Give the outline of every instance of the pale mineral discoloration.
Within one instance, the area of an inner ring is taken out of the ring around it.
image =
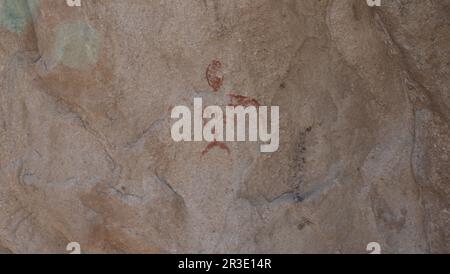
[[[0,26],[7,29],[12,32],[19,34],[22,34],[25,30],[27,26],[31,23],[32,19],[32,13],[38,8],[39,4],[39,0],[5,0],[0,2]]]
[[[58,61],[67,66],[74,69],[83,69],[96,63],[99,57],[100,45],[101,42],[96,30],[84,21],[75,21],[74,22],[70,22],[59,25],[56,33],[55,54]]]
[[[381,7],[369,8],[363,0],[162,1],[134,0],[84,1],[81,8],[70,8],[61,0],[0,1],[0,253],[65,253],[68,242],[78,241],[83,252],[130,253],[134,252],[203,253],[209,252],[266,253],[366,253],[367,244],[374,241],[380,243],[382,253],[450,253],[449,214],[450,187],[449,66],[449,4],[445,1],[384,1]],[[280,106],[280,143],[278,152],[262,155],[256,143],[188,142],[175,143],[170,136],[170,110],[177,105],[191,106],[194,97],[201,97],[205,105]]]

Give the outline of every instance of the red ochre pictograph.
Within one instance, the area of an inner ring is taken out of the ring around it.
[[[217,60],[213,60],[211,64],[207,67],[206,74],[206,78],[210,87],[212,88],[214,92],[218,92],[222,85],[223,85],[224,77],[221,70],[222,68],[222,64],[221,62]]]
[[[211,149],[216,148],[216,147],[221,149],[225,151],[229,154],[230,154],[230,150],[228,146],[223,142],[213,141],[214,142],[210,142],[202,152],[202,156],[206,155]]]
[[[229,94],[231,101],[232,102],[228,105],[231,106],[235,106],[233,107],[240,106],[246,106],[244,107],[252,106],[259,107],[260,105],[260,103],[255,99],[251,98],[247,96],[233,94]]]
[[[222,86],[224,81],[224,78],[222,70],[223,64],[218,60],[213,60],[208,66],[206,70],[206,79],[209,85],[213,90],[213,92],[218,92]],[[236,107],[238,106],[242,106],[246,107],[251,106],[259,107],[261,104],[255,99],[247,96],[231,93],[230,95],[229,93],[230,101],[231,102],[227,105]],[[226,143],[217,141],[213,141],[208,144],[201,154],[202,157],[206,155],[209,151],[215,148],[221,149],[225,151],[229,154],[231,154],[231,151]]]

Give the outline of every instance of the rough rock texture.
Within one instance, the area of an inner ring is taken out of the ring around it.
[[[210,252],[365,253],[368,242],[379,242],[384,253],[450,253],[450,0],[382,0],[382,7],[368,7],[365,0],[172,0],[168,1],[136,0],[82,0],[82,7],[68,7],[64,1],[42,0],[0,0],[0,253],[65,253],[68,242],[79,241],[83,252],[134,252],[203,253]],[[245,95],[265,105],[280,105],[280,149],[274,154],[261,154],[256,143],[229,143],[206,150],[207,142],[175,143],[170,136],[170,109],[177,105],[191,105],[194,97],[202,97],[205,105],[228,105],[231,94]],[[214,60],[219,61],[212,76],[207,71]]]

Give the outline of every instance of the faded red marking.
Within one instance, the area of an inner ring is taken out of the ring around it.
[[[233,94],[229,94],[231,101],[232,102],[228,105],[231,106],[253,106],[258,107],[261,105],[256,99],[241,95]],[[225,143],[216,141],[212,141],[214,142],[209,143],[206,147],[202,152],[202,157],[206,154],[212,149],[216,147],[226,151],[229,155],[231,153],[229,148]],[[213,130],[213,135],[215,132],[215,127]],[[224,124],[226,124],[226,120],[224,120]]]
[[[217,92],[223,84],[224,78],[221,71],[222,66],[221,62],[217,60],[213,60],[211,64],[208,67],[206,71],[206,78],[210,87],[212,87],[214,92]]]
[[[229,154],[230,154],[230,150],[228,146],[224,143],[222,142],[214,141],[210,143],[206,146],[206,147],[202,152],[202,156],[203,156],[209,152],[212,149],[216,147],[220,148],[220,149],[224,150]]]
[[[229,106],[253,106],[258,107],[261,105],[256,99],[246,96],[233,94],[229,94],[229,95],[231,99],[231,104],[230,102]]]

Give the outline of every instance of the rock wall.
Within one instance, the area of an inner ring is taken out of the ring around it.
[[[369,7],[365,0],[172,0],[168,1],[136,0],[82,0],[82,7],[70,7],[63,1],[41,0],[0,0],[0,252],[25,253],[65,253],[67,243],[77,241],[85,253],[365,253],[368,242],[379,242],[383,253],[449,253],[450,246],[450,1],[383,0],[381,7]],[[205,106],[252,103],[280,107],[280,147],[276,153],[261,153],[256,143],[238,142],[213,145],[203,142],[174,142],[171,137],[171,109],[178,105],[192,105],[193,97],[202,98]]]

